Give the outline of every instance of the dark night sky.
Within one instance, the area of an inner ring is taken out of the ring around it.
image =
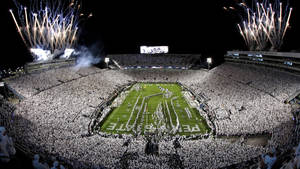
[[[244,43],[237,29],[236,24],[240,21],[236,13],[223,10],[222,6],[229,6],[234,4],[234,0],[210,0],[190,2],[184,1],[144,1],[140,2],[118,1],[111,1],[107,2],[102,0],[83,0],[83,5],[84,13],[93,12],[93,17],[83,23],[81,36],[80,40],[82,44],[90,45],[96,43],[99,47],[99,52],[102,48],[106,54],[119,53],[138,53],[140,45],[168,45],[170,49],[170,53],[200,53],[206,56],[212,56],[217,60],[222,60],[222,56],[227,50],[238,49],[245,49]],[[13,64],[20,65],[30,58],[30,56],[17,32],[8,10],[11,8],[15,8],[11,0],[6,0],[1,7],[2,34],[6,38],[2,38],[3,46],[2,44],[3,51],[11,51],[7,54],[2,54],[0,61],[0,66],[5,66]],[[296,41],[300,38],[300,28],[296,21],[300,19],[298,6],[293,2],[298,0],[289,0],[294,8],[291,20],[291,28],[287,34],[285,43],[282,49],[287,51],[300,49],[300,43]]]

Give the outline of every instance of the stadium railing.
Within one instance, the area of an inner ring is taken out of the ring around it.
[[[225,61],[231,62],[246,63],[253,64],[262,65],[270,67],[274,67],[287,70],[294,72],[300,73],[300,53],[284,52],[277,52],[257,51],[228,51],[225,55],[224,57]]]

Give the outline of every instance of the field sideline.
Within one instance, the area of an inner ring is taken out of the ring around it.
[[[202,134],[209,133],[210,129],[207,124],[205,119],[201,116],[195,106],[187,101],[187,98],[193,102],[193,98],[188,91],[183,91],[180,85],[173,83],[137,83],[128,90],[123,92],[116,98],[112,104],[112,111],[108,116],[101,127],[101,131],[104,132],[114,134],[132,134],[136,132],[143,135],[146,132],[154,132],[156,128],[158,128],[172,135],[178,134],[181,135]]]

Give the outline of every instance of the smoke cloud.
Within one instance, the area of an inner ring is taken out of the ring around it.
[[[101,60],[101,50],[100,52],[97,44],[95,44],[90,47],[89,48],[85,46],[81,46],[74,54],[75,55],[77,59],[76,60],[75,70],[79,70],[80,68],[89,67],[93,65],[98,64]]]

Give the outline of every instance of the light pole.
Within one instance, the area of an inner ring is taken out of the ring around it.
[[[210,69],[212,62],[212,58],[207,58],[208,69]]]
[[[106,65],[108,69],[108,64],[110,60],[111,59],[106,57],[104,60],[104,61],[106,64]]]

